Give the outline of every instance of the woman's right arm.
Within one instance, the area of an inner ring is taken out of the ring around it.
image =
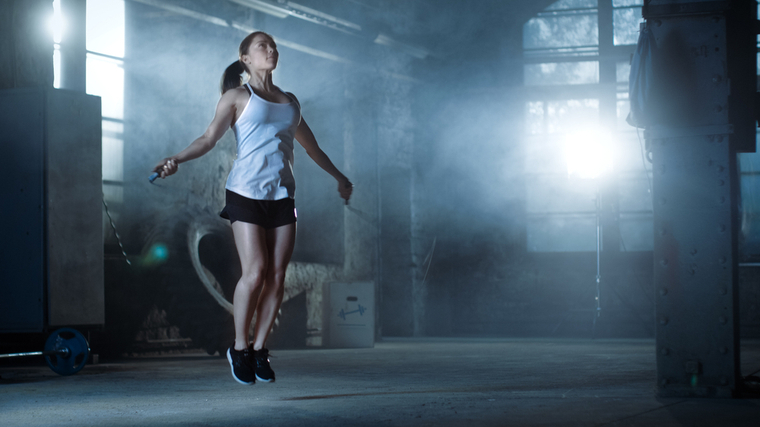
[[[238,92],[235,90],[228,90],[220,99],[216,108],[215,116],[203,135],[194,140],[189,146],[180,152],[173,156],[162,159],[153,170],[162,178],[176,173],[179,163],[183,163],[197,158],[202,156],[211,150],[232,124],[236,111],[236,96]]]

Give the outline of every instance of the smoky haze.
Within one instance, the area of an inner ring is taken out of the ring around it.
[[[347,280],[368,280],[377,282],[382,334],[542,334],[552,330],[557,315],[543,316],[542,312],[564,310],[567,299],[584,306],[592,302],[593,257],[564,262],[580,266],[569,273],[550,269],[526,254],[526,191],[532,179],[526,168],[526,153],[537,154],[525,141],[526,106],[522,56],[523,23],[551,2],[389,1],[383,0],[300,1],[303,5],[360,24],[363,32],[352,35],[291,17],[282,20],[229,2],[220,2],[216,9],[203,2],[164,2],[271,33],[279,43],[280,58],[273,83],[299,97],[303,113],[321,147],[357,187],[348,209],[337,196],[335,180],[321,170],[297,143],[294,170],[297,182],[298,236],[293,261],[339,267]],[[206,156],[180,166],[178,174],[151,187],[145,178],[160,159],[180,151],[204,131],[213,116],[223,70],[237,58],[238,44],[247,33],[140,2],[128,2],[125,83],[125,203],[123,215],[130,249],[143,253],[153,227],[176,216],[217,215],[224,203],[224,184],[236,153],[232,131]],[[372,43],[381,34],[428,52],[426,58],[416,58],[403,48]],[[537,153],[549,163],[556,162],[559,152],[548,146]],[[558,285],[562,276],[577,286]],[[537,303],[545,295],[549,302]]]

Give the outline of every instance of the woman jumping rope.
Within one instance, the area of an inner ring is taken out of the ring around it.
[[[213,119],[205,133],[176,155],[164,159],[153,169],[162,179],[177,172],[179,164],[199,157],[210,151],[229,127],[233,129],[237,143],[237,157],[226,182],[226,205],[220,215],[230,221],[242,269],[242,276],[235,288],[233,300],[235,339],[227,354],[234,380],[242,384],[252,384],[256,381],[273,382],[276,376],[270,366],[266,342],[283,299],[285,273],[293,251],[296,229],[296,218],[294,200],[295,182],[292,170],[294,137],[317,164],[338,181],[338,191],[347,204],[352,192],[352,184],[333,164],[319,146],[311,130],[301,116],[299,102],[293,94],[285,92],[273,84],[272,73],[278,64],[278,52],[273,37],[263,32],[254,32],[245,37],[239,47],[239,60],[232,63],[223,74],[221,96]],[[255,311],[254,341],[249,343],[249,331]],[[249,76],[248,82],[241,86],[243,71]]]

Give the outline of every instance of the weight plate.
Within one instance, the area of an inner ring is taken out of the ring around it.
[[[53,371],[60,375],[73,375],[82,369],[86,363],[90,352],[88,343],[84,336],[76,330],[69,328],[61,328],[50,335],[45,344],[44,352],[58,352],[58,354],[46,354],[45,359],[47,363]]]

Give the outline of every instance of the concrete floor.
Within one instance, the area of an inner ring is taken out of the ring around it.
[[[226,359],[198,354],[171,357],[130,359],[87,366],[75,376],[60,377],[43,365],[0,366],[0,426],[69,425],[147,426],[152,425],[223,426],[352,426],[357,425],[428,426],[760,426],[760,399],[661,399],[654,396],[655,360],[653,340],[453,339],[387,339],[372,349],[273,351],[272,364],[278,379],[274,384],[239,385],[232,380]],[[742,343],[743,375],[760,369],[760,342]]]

